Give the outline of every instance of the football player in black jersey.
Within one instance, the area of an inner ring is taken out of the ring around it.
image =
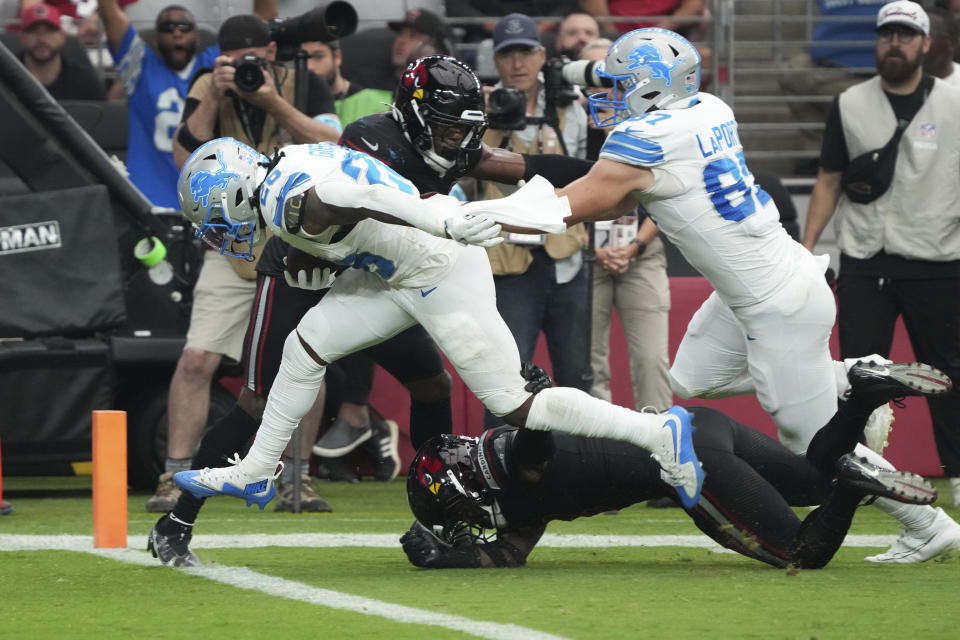
[[[414,183],[422,195],[433,193],[448,194],[458,179],[467,176],[513,184],[540,174],[557,187],[561,187],[585,174],[593,164],[589,161],[557,154],[527,155],[489,147],[481,142],[486,125],[484,96],[478,79],[468,66],[449,56],[428,56],[411,63],[398,84],[391,111],[361,118],[346,126],[340,140],[341,145],[374,156]]]
[[[951,388],[949,377],[927,365],[858,363],[847,374],[853,390],[831,421],[816,434],[805,456],[792,453],[774,439],[709,407],[687,407],[693,414],[694,444],[706,475],[699,503],[686,511],[701,531],[723,546],[776,567],[821,568],[829,562],[844,539],[860,501],[866,496],[883,496],[914,504],[928,504],[936,499],[936,490],[921,477],[910,473],[878,468],[849,453],[862,436],[866,419],[875,408],[897,397],[944,394]],[[646,451],[623,442],[575,437],[558,433],[501,427],[485,431],[478,439],[448,435],[435,438],[421,448],[410,467],[407,486],[410,505],[417,520],[400,541],[412,564],[426,568],[521,567],[551,520],[570,520],[673,494],[660,478],[658,467]],[[801,522],[790,506],[820,505]],[[539,389],[550,385],[550,380],[540,371],[535,384]]]

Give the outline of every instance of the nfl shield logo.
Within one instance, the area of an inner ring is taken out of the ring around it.
[[[936,125],[933,123],[923,123],[919,125],[919,131],[920,137],[924,139],[931,140],[935,137],[936,131]]]

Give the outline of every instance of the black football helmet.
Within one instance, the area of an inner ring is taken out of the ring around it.
[[[465,161],[465,157],[479,158],[481,139],[486,128],[485,103],[479,80],[468,66],[452,57],[444,56],[428,56],[416,60],[407,67],[399,82],[394,97],[393,112],[408,139],[434,169],[443,174],[458,163],[467,170],[472,167]]]
[[[430,439],[420,448],[410,466],[407,482],[408,501],[412,511],[418,521],[429,527],[441,527],[446,536],[464,526],[491,529],[502,523],[498,517],[499,509],[484,480],[477,464],[477,439],[464,436],[445,434]]]

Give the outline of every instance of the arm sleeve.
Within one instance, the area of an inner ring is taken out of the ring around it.
[[[592,166],[593,162],[570,156],[565,156],[558,154],[541,154],[537,155],[521,154],[525,161],[526,168],[523,179],[528,182],[534,175],[541,175],[551,182],[555,187],[562,187],[587,174]]]
[[[829,171],[841,171],[845,170],[850,161],[849,154],[845,140],[839,106],[839,98],[835,98],[827,118],[824,131],[819,164],[822,169]]]

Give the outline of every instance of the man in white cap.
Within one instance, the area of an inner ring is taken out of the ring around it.
[[[809,207],[803,244],[812,251],[826,224],[835,216],[836,238],[841,252],[838,282],[839,341],[842,357],[865,353],[889,354],[897,317],[902,317],[917,358],[930,363],[954,377],[960,375],[960,185],[956,159],[960,153],[960,123],[956,116],[960,90],[923,72],[922,64],[930,46],[930,21],[921,5],[905,0],[884,4],[877,16],[875,53],[877,76],[847,89],[838,97],[827,120],[817,179]],[[905,532],[888,552],[867,559],[876,562],[915,562],[925,560],[960,542],[960,527],[938,509],[885,505],[880,506],[903,523]],[[960,505],[960,396],[954,391],[929,402],[936,444],[946,476],[951,478],[954,506]],[[893,153],[874,153],[884,147]]]

